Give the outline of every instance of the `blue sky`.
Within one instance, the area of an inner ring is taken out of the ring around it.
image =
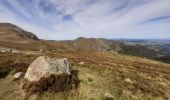
[[[23,28],[36,34],[39,38],[46,39],[60,40],[69,39],[74,39],[78,37],[85,37],[108,38],[158,38],[162,39],[166,38],[170,38],[170,0],[0,0],[0,22],[9,22],[17,25]]]

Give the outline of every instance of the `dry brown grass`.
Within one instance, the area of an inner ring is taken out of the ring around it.
[[[97,100],[101,100],[111,96],[107,96],[104,94],[111,95],[114,99],[127,100],[135,100],[144,99],[142,100],[151,99],[166,100],[170,99],[170,65],[151,60],[130,56],[118,54],[115,55],[107,53],[97,52],[88,52],[76,51],[78,52],[70,51],[58,51],[51,53],[51,52],[45,54],[52,57],[63,58],[68,58],[73,68],[79,71],[79,77],[81,81],[79,86],[76,91],[72,91],[61,93],[52,93],[46,92],[42,95],[38,95],[37,99],[45,100],[52,99],[56,99],[56,98],[61,100],[65,98],[72,100],[81,100],[79,99],[88,100],[92,99]],[[42,54],[31,54],[27,55],[23,54],[1,54],[0,56],[1,62],[1,66],[4,70],[5,67],[10,68],[10,71],[21,65],[24,63],[23,67],[27,68],[30,63],[37,57]],[[18,64],[14,65],[13,67],[9,67],[11,63],[16,62],[14,61],[18,61]],[[80,61],[85,63],[83,65],[79,65]],[[9,63],[5,62],[8,59],[10,61]],[[5,60],[1,58],[7,58]],[[3,67],[2,64],[5,66]]]
[[[1,78],[6,77],[12,70],[13,72],[14,73],[22,71],[22,72],[26,72],[27,69],[30,63],[34,60],[36,56],[28,55],[19,54],[7,53],[0,53],[0,76]]]

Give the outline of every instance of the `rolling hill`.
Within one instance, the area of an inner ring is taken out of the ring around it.
[[[170,44],[169,41],[151,40],[142,40],[118,39],[117,40],[100,38],[99,39],[95,38],[89,38],[81,37],[74,40],[60,41],[46,40],[38,39],[38,37],[32,33],[28,32],[17,26],[9,23],[1,23],[0,26],[0,47],[3,48],[8,48],[20,50],[30,50],[39,51],[40,49],[49,50],[62,50],[81,51],[92,51],[111,52],[131,55],[135,56],[149,58],[158,60],[158,58],[165,58],[160,60],[161,61],[170,63],[166,58],[168,58],[166,56],[170,54],[170,47],[169,49]]]

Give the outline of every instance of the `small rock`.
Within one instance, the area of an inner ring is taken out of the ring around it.
[[[56,52],[56,50],[51,50],[52,52]]]
[[[118,52],[113,50],[108,51],[113,54],[118,54]]]
[[[14,79],[18,79],[22,77],[23,75],[24,77],[24,73],[23,72],[19,72],[14,75]]]
[[[133,84],[134,83],[131,79],[127,78],[125,80],[123,80],[127,83]]]
[[[0,49],[0,52],[5,53],[6,51],[4,49]]]
[[[108,93],[105,93],[105,99],[103,100],[114,100],[114,96]]]
[[[39,52],[42,53],[45,51],[42,49],[40,49]]]
[[[72,44],[75,46],[77,46],[77,43]]]
[[[13,50],[10,52],[15,53],[19,53],[21,52],[17,50]]]
[[[79,65],[84,65],[84,62],[80,62]]]

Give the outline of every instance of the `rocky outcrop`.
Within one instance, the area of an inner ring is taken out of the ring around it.
[[[28,68],[26,74],[25,73],[25,78],[29,80],[30,81],[37,81],[41,78],[43,77],[47,77],[52,74],[70,74],[70,70],[71,70],[68,60],[65,58],[61,59],[51,58],[45,56],[41,56],[39,57],[34,61],[33,62]]]

